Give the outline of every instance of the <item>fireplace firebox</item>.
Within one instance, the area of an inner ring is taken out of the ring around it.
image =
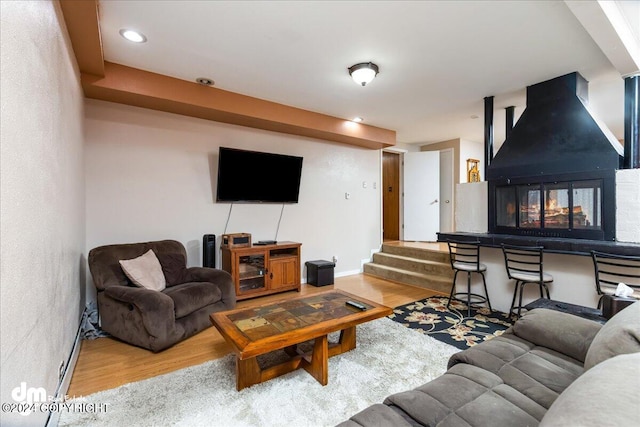
[[[550,237],[581,238],[595,240],[613,240],[613,227],[609,224],[615,214],[613,201],[608,201],[607,206],[603,202],[603,193],[612,194],[616,189],[609,183],[614,177],[601,176],[606,174],[594,173],[587,176],[573,177],[564,176],[565,180],[553,181],[536,181],[532,178],[496,181],[489,188],[493,191],[495,210],[493,233]]]

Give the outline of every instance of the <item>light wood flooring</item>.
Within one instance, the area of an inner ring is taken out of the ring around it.
[[[82,341],[80,352],[67,395],[72,396],[83,396],[99,391],[114,388],[127,383],[141,380],[170,372],[222,357],[232,351],[215,328],[211,327],[170,348],[159,353],[155,353],[108,338]],[[335,279],[335,285],[317,287],[303,284],[300,294],[294,291],[238,302],[238,307],[249,307],[300,295],[308,295],[333,288],[340,289],[390,307],[395,307],[439,293],[428,289],[401,284],[365,275],[360,274]],[[398,242],[404,244],[411,244],[414,242]]]

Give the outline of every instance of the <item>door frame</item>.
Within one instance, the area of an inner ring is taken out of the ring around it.
[[[451,194],[449,199],[451,210],[451,215],[450,219],[451,223],[451,230],[442,230],[442,216],[441,219],[441,223],[440,232],[452,232],[456,230],[455,213],[455,177],[454,173],[455,167],[455,152],[454,148],[444,148],[446,149],[439,150],[441,158],[440,166],[440,185],[441,190],[440,199],[442,204],[446,203],[446,198],[442,191],[443,181],[444,183],[443,177],[448,176],[451,182]],[[449,168],[443,168],[442,155],[443,152],[449,152],[451,155],[451,160],[450,164],[446,165]]]

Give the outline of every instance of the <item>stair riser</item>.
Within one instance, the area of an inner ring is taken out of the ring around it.
[[[382,267],[370,263],[364,265],[364,273],[372,275],[397,282],[404,283],[429,289],[439,292],[446,293],[450,292],[452,282],[440,280],[436,275],[433,279],[417,277],[399,272],[387,270]]]
[[[372,260],[377,264],[386,265],[392,267],[416,272],[424,274],[431,274],[441,276],[450,280],[453,278],[453,271],[449,263],[439,263],[435,264],[431,263],[424,263],[417,260],[404,259],[391,256],[387,256],[383,253],[375,253]]]
[[[424,260],[432,261],[449,264],[449,253],[433,251],[417,248],[388,245],[383,244],[382,252],[392,254]]]

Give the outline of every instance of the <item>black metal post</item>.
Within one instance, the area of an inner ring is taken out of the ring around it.
[[[505,134],[505,140],[509,137],[514,126],[515,108],[514,106],[510,106],[505,108],[506,115]]]
[[[623,169],[631,169],[640,168],[640,146],[639,142],[640,136],[640,117],[639,113],[640,105],[640,75],[625,77],[625,103],[624,126],[624,156]]]
[[[484,97],[484,138],[485,152],[484,158],[485,162],[484,173],[484,179],[487,180],[489,166],[493,158],[493,144],[494,140],[493,135],[493,102],[494,96]]]

